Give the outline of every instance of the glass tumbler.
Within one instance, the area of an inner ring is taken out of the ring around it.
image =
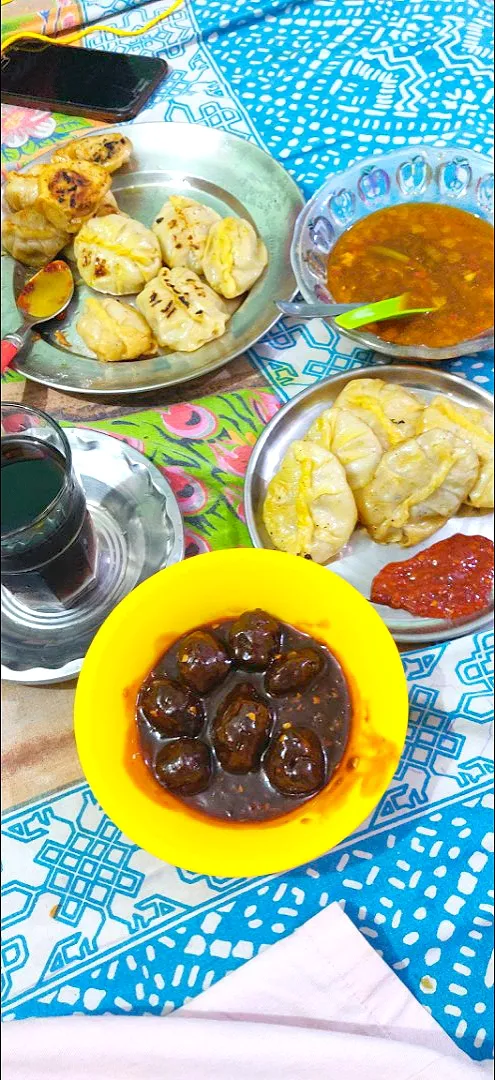
[[[50,611],[72,607],[94,581],[97,549],[96,536],[87,507],[84,492],[73,470],[71,449],[63,429],[45,413],[22,405],[3,403],[1,407],[1,506],[1,583],[15,599],[32,609]]]

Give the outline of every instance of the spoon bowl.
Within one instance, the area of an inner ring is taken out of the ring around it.
[[[74,290],[74,282],[72,273],[67,263],[62,260],[55,260],[46,265],[29,279],[24,284],[16,298],[17,307],[23,318],[20,328],[1,341],[1,374],[5,371],[29,339],[33,327],[55,317],[64,311],[72,298]]]

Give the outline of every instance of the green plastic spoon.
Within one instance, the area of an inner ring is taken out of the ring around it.
[[[321,318],[333,318],[336,324],[345,329],[356,329],[366,324],[406,315],[432,312],[433,307],[417,308],[407,308],[408,293],[399,296],[367,304],[328,304],[321,302],[307,303],[303,301],[286,302],[277,300],[277,306],[284,314],[304,319]]]
[[[334,318],[335,323],[343,329],[353,330],[367,324],[408,315],[428,313],[432,311],[433,307],[407,308],[408,298],[408,293],[399,296],[372,303],[341,314]]]

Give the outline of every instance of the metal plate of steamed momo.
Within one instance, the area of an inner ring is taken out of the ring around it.
[[[54,321],[40,328],[40,337],[19,359],[19,370],[29,379],[62,390],[102,395],[143,392],[174,385],[217,369],[253,345],[280,316],[274,300],[295,296],[296,286],[290,262],[290,246],[293,228],[304,201],[295,183],[279,163],[253,143],[221,131],[196,125],[165,123],[126,124],[98,131],[120,131],[130,137],[134,151],[128,164],[112,175],[112,189],[121,210],[149,227],[170,194],[183,194],[213,208],[222,216],[239,216],[251,221],[268,249],[268,265],[231,319],[224,335],[192,353],[166,352],[150,359],[111,363],[96,361],[74,327],[87,295],[100,295],[79,284],[64,321]],[[8,256],[2,258],[3,335],[15,330],[19,322],[14,293],[14,261]],[[37,164],[50,161],[51,151],[37,159]],[[132,297],[121,297],[131,303]]]
[[[66,681],[75,677],[81,669],[84,656],[98,628],[115,605],[136,586],[159,570],[180,561],[184,554],[184,535],[181,515],[174,495],[168,483],[156,467],[136,450],[106,433],[79,428],[66,428],[65,432],[70,442],[75,470],[83,486],[98,540],[97,580],[95,586],[81,597],[73,608],[52,612],[34,611],[18,601],[3,586],[1,590],[2,633],[2,679],[14,682],[45,684]]]
[[[389,383],[399,384],[427,401],[440,394],[447,395],[463,406],[478,407],[492,413],[494,399],[488,392],[465,380],[427,366],[393,365],[379,364],[375,367],[359,369],[347,374],[328,378],[303,391],[279,410],[260,436],[251,456],[246,475],[244,500],[247,524],[253,544],[257,547],[273,548],[262,519],[262,510],[268,483],[275,474],[291,443],[304,436],[317,416],[332,405],[339,394],[350,381],[361,378],[377,378]],[[369,600],[372,580],[381,568],[392,562],[407,560],[438,541],[458,533],[481,535],[493,539],[493,511],[473,511],[463,506],[458,514],[449,519],[443,527],[421,543],[407,548],[394,544],[379,544],[373,541],[363,527],[358,526],[347,544],[327,566],[331,570],[344,578]],[[428,619],[378,604],[375,607],[397,642],[407,644],[447,640],[481,629],[489,624],[489,612],[456,620]]]

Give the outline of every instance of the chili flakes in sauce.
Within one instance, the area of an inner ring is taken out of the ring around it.
[[[374,578],[371,589],[372,602],[407,611],[414,615],[431,618],[458,619],[487,609],[493,592],[494,568],[494,543],[486,537],[457,534],[434,544],[409,560],[388,564]]]

